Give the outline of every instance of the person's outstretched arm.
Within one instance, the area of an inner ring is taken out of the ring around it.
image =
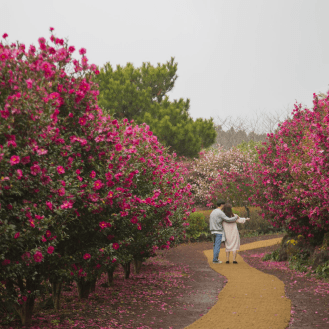
[[[238,223],[244,224],[246,221],[250,220],[250,218],[243,218],[239,217],[236,221]]]
[[[236,220],[240,217],[236,215],[235,216],[230,218],[231,217],[227,217],[224,213],[222,214],[220,214],[221,219],[226,222],[231,223],[236,222]]]

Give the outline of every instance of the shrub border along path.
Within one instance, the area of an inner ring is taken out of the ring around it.
[[[250,266],[238,254],[237,258],[238,264],[226,264],[225,248],[222,248],[220,254],[219,259],[224,262],[221,264],[212,264],[212,250],[205,250],[204,253],[208,260],[210,267],[227,278],[228,282],[218,296],[218,301],[210,311],[194,323],[187,327],[188,329],[221,328],[248,329],[246,328],[261,329],[267,328],[278,329],[282,329],[287,327],[290,321],[291,307],[291,300],[285,297],[284,283],[273,275],[266,274]],[[282,238],[270,239],[272,240],[259,241],[240,246],[242,251],[275,245],[280,243]]]

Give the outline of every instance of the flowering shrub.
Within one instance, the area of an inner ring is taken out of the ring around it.
[[[212,201],[214,197],[228,198],[233,201],[239,195],[235,192],[240,188],[244,191],[245,187],[243,180],[250,175],[250,166],[255,160],[255,156],[250,152],[243,151],[236,149],[225,150],[219,146],[218,149],[201,152],[199,159],[195,159],[190,168],[190,175],[192,190],[197,204],[205,206],[208,203]],[[240,199],[244,200],[246,192],[236,200],[236,205],[239,205]],[[233,189],[229,189],[229,186],[233,186],[234,184],[239,186],[237,190]],[[223,185],[223,179],[226,179],[227,177],[230,181]],[[240,173],[247,177],[239,177]],[[244,173],[245,168],[247,168],[248,173]]]
[[[77,280],[81,299],[88,296],[88,285],[103,272],[113,268],[117,262],[124,264],[137,257],[149,257],[156,248],[168,248],[174,239],[183,233],[192,205],[190,187],[185,181],[186,169],[176,163],[174,156],[168,154],[145,124],[138,126],[127,120],[118,121],[102,115],[102,111],[97,105],[98,87],[91,78],[99,73],[95,65],[89,65],[85,48],[80,49],[81,60],[73,59],[72,54],[76,49],[52,34],[50,44],[43,38],[39,38],[39,49],[31,45],[27,51],[24,44],[0,43],[0,178],[0,263],[1,296],[14,305],[24,325],[30,325],[35,296],[42,291],[42,281],[48,280],[52,283],[55,308],[59,308],[60,291],[63,280]]]
[[[218,171],[218,176],[214,179],[212,183],[209,187],[209,191],[207,197],[209,202],[210,203],[206,204],[210,206],[216,204],[216,200],[220,198],[231,203],[234,206],[243,206],[245,200],[246,201],[251,200],[254,191],[253,184],[253,174],[254,164],[245,163],[239,168],[232,168],[228,171],[220,169]]]
[[[272,225],[276,227],[283,227],[292,235],[302,235],[315,244],[321,243],[324,234],[329,228],[329,218],[328,214],[329,206],[328,190],[329,186],[328,154],[329,148],[329,96],[320,101],[314,93],[313,110],[303,109],[299,106],[295,105],[292,119],[285,121],[276,133],[268,135],[268,140],[259,151],[259,158],[261,165],[255,172],[255,203],[262,207],[264,214],[270,213],[275,216]]]

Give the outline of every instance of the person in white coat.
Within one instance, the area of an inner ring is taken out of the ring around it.
[[[240,239],[239,232],[237,227],[237,223],[244,223],[248,220],[250,220],[250,218],[243,218],[239,217],[236,221],[237,222],[223,222],[223,228],[225,233],[225,237],[226,259],[227,259],[226,263],[229,264],[229,259],[231,250],[233,253],[233,264],[237,264],[236,258],[237,252],[240,248]],[[227,203],[226,203],[223,208],[223,212],[224,212],[226,216],[230,218],[235,216],[234,215],[232,209],[232,205]]]

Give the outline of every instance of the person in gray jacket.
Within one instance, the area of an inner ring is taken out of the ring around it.
[[[222,263],[222,261],[218,260],[219,253],[222,240],[224,233],[222,222],[224,221],[230,223],[234,222],[240,217],[234,213],[234,217],[227,217],[223,211],[222,210],[224,206],[225,202],[226,201],[220,200],[218,200],[216,204],[217,208],[212,211],[210,215],[209,226],[210,224],[210,230],[212,235],[212,239],[214,243],[213,246],[213,263],[218,264]]]

